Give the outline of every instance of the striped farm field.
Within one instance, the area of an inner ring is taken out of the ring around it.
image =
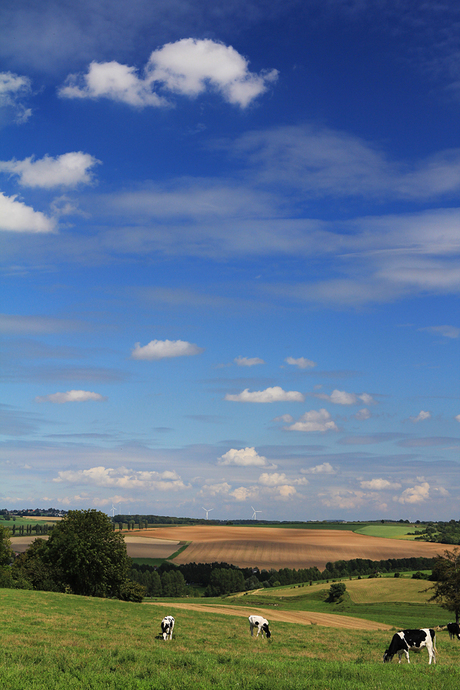
[[[226,562],[243,567],[276,568],[307,568],[316,566],[323,571],[327,562],[357,558],[375,560],[385,560],[391,558],[425,557],[431,558],[443,552],[442,545],[431,543],[391,539],[359,534],[351,531],[294,529],[228,526],[214,526],[199,525],[187,526],[164,527],[142,531],[142,538],[146,540],[150,538],[191,543],[188,547],[172,560],[177,564],[193,562],[199,563]]]
[[[354,580],[342,579],[346,586],[346,590],[352,602],[356,604],[364,604],[401,602],[434,606],[429,600],[433,592],[428,590],[432,583],[425,580],[412,579],[406,576],[398,578],[391,577],[354,579]],[[329,585],[322,582],[313,585],[304,590],[295,585],[274,590],[270,588],[257,591],[254,595],[258,597],[273,597],[275,591],[284,600],[291,597],[299,598],[305,592],[314,597],[315,591],[328,589]],[[250,592],[249,597],[254,593]]]

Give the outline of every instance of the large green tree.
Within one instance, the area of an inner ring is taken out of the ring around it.
[[[80,595],[126,599],[132,599],[131,584],[129,577],[131,561],[127,554],[126,545],[121,534],[113,531],[113,524],[105,513],[92,509],[90,510],[72,510],[67,513],[66,517],[55,526],[47,543],[46,553],[42,556],[52,568],[54,578],[60,585],[61,589]]]
[[[36,538],[28,548],[14,560],[11,568],[13,577],[16,582],[27,581],[33,589],[48,591],[60,591],[59,583],[55,581],[53,568],[46,557],[48,545],[44,539]]]
[[[457,548],[452,551],[445,550],[444,555],[437,558],[433,571],[432,577],[435,581],[433,587],[434,593],[429,601],[438,601],[442,607],[454,613],[456,622],[459,623],[460,613],[460,549]]]
[[[5,566],[9,565],[12,560],[13,556],[13,552],[11,548],[10,533],[8,528],[0,524],[0,566]]]

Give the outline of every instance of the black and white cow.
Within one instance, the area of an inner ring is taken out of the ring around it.
[[[257,638],[260,632],[263,638],[265,632],[266,637],[270,638],[271,634],[268,621],[264,618],[260,616],[256,615],[250,615],[248,620],[249,620],[251,636],[253,636],[253,632],[256,627],[257,629]]]
[[[429,664],[436,663],[436,659],[435,655],[436,649],[436,641],[435,630],[426,628],[425,629],[403,630],[395,633],[390,644],[389,648],[384,652],[383,662],[391,662],[396,653],[399,657],[399,663],[401,663],[401,659],[403,652],[406,656],[408,663],[410,663],[409,654],[409,650],[413,649],[419,651],[426,646],[429,657]]]
[[[454,639],[456,636],[458,640],[459,638],[460,640],[460,625],[457,623],[452,623],[454,622],[447,624],[447,631],[448,629],[450,639]]]
[[[164,640],[170,639],[171,641],[175,622],[174,617],[170,616],[165,616],[161,623],[161,630]]]

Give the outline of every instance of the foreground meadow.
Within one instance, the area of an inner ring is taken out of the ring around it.
[[[333,626],[334,614],[329,619],[330,625],[293,623],[294,611],[300,611],[309,597],[312,605],[314,592],[309,593],[303,604],[293,596],[284,596],[283,590],[272,593],[272,601],[264,600],[268,611],[272,605],[271,640],[250,638],[245,608],[259,612],[257,594],[220,600],[168,601],[140,604],[51,593],[1,589],[2,642],[0,649],[0,684],[9,690],[49,689],[168,690],[243,688],[247,690],[287,689],[355,690],[359,688],[403,689],[417,686],[417,690],[427,690],[435,685],[446,690],[457,689],[460,682],[460,643],[449,640],[446,632],[438,632],[438,665],[429,667],[426,652],[419,654],[411,653],[411,664],[382,664],[382,655],[394,632],[387,627],[394,624],[390,606],[387,620],[367,630]],[[165,614],[175,615],[176,621],[174,640],[166,642],[159,636],[159,623]],[[423,604],[398,603],[400,612],[415,606],[417,626],[423,626],[427,616]],[[447,619],[448,614],[436,607],[430,609],[430,617]],[[219,613],[203,609],[219,604]],[[340,614],[336,617],[345,620],[345,613],[331,608]],[[365,606],[350,600],[350,606]],[[228,614],[222,611],[228,602]],[[196,610],[186,610],[187,603]],[[374,592],[360,597],[376,596]],[[326,605],[318,599],[318,606]]]

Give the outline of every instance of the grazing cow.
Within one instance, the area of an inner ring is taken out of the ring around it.
[[[458,640],[459,638],[460,640],[460,625],[457,623],[451,623],[447,624],[447,631],[448,629],[450,639],[454,639],[456,636]]]
[[[271,634],[268,621],[264,618],[260,616],[256,615],[250,615],[248,620],[249,620],[251,636],[253,635],[254,628],[257,628],[257,638],[260,632],[263,638],[265,632],[266,637],[270,638]]]
[[[429,657],[429,664],[433,662],[436,663],[436,659],[435,655],[436,649],[436,641],[435,630],[426,628],[425,629],[405,630],[395,633],[390,644],[389,648],[384,652],[383,662],[391,662],[396,653],[399,657],[399,663],[401,663],[401,659],[403,652],[406,656],[408,663],[410,663],[409,654],[409,650],[414,649],[419,651],[426,646]]]
[[[170,639],[171,641],[173,632],[175,621],[174,617],[170,616],[163,617],[161,624],[161,630],[164,640]]]

